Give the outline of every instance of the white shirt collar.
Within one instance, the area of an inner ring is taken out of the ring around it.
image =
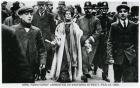
[[[120,22],[124,28],[124,21],[120,19]],[[128,23],[128,19],[125,20],[126,26],[127,28]]]
[[[45,10],[41,11],[39,11],[39,15],[42,16],[45,14]],[[42,15],[42,13],[43,13],[43,14]]]
[[[24,28],[26,32],[29,32],[30,30],[30,28]]]

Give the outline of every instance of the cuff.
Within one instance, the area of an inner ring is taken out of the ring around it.
[[[91,41],[94,42],[95,42],[95,40],[91,35],[90,37]]]

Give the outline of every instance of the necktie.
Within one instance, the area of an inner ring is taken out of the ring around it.
[[[124,28],[126,28],[126,22],[124,20]]]
[[[44,12],[42,12],[41,11],[40,16],[43,16],[44,14]]]
[[[42,16],[45,14],[42,12],[41,15]]]

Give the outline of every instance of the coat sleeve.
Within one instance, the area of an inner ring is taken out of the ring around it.
[[[107,59],[109,60],[113,59],[113,52],[112,54],[113,48],[113,42],[112,44],[113,40],[112,42],[113,35],[112,37],[113,33],[112,31],[113,29],[112,24],[109,32],[109,36],[107,42]]]
[[[39,30],[38,30],[36,39],[37,41],[37,47],[40,61],[40,64],[42,64],[46,65],[46,57],[47,53],[46,55],[47,52],[46,52],[44,43],[41,31]]]
[[[102,29],[100,22],[100,21],[97,17],[96,20],[95,27],[95,31],[92,35],[92,37],[93,37],[95,42],[98,40],[101,33]]]

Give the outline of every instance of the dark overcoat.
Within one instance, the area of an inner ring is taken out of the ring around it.
[[[46,65],[46,59],[45,48],[43,39],[42,34],[39,28],[35,27],[36,26],[31,26],[29,31],[27,33],[24,28],[25,28],[22,24],[18,24],[18,25],[11,26],[15,29],[15,33],[17,37],[20,44],[20,46],[22,50],[22,52],[24,56],[24,59],[25,57],[27,62],[25,63],[29,63],[31,69],[30,71],[32,74],[33,75],[35,74],[36,68],[37,70],[39,66],[38,65],[42,64]]]
[[[28,82],[34,82],[33,79],[33,77],[30,72],[31,68],[30,69],[29,63],[25,62],[28,61],[24,58],[22,53],[21,50],[18,40],[13,30],[8,27],[4,25],[2,25],[2,82],[5,83],[18,83],[25,82],[23,83]]]

